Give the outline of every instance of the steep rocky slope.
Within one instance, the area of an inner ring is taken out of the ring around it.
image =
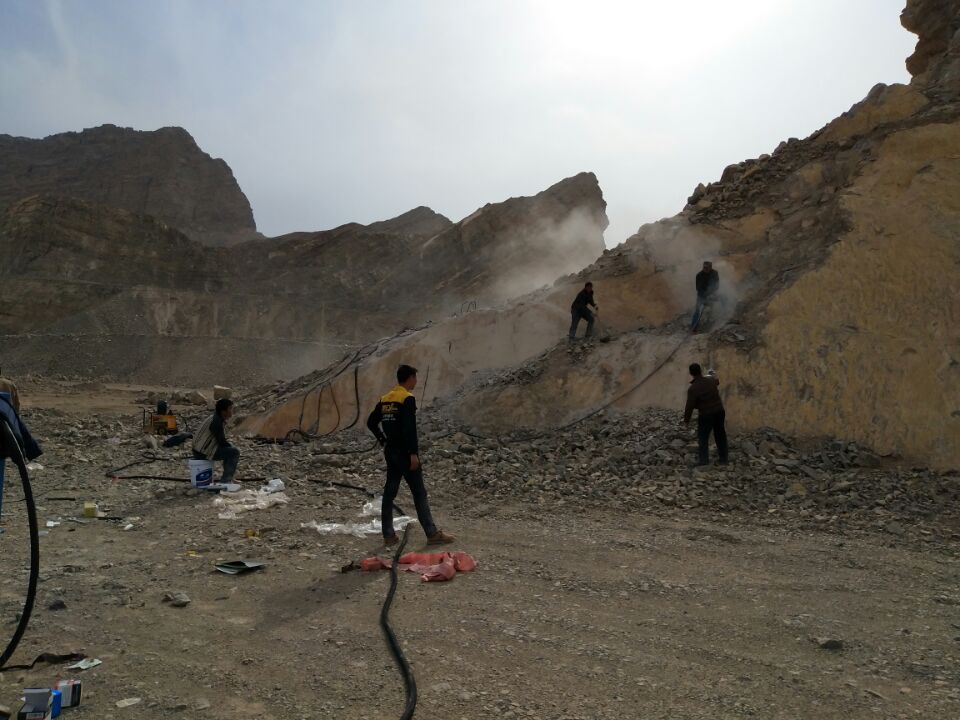
[[[920,37],[909,67],[916,75],[909,86],[877,86],[866,99],[808,138],[784,142],[769,155],[727,167],[719,182],[698,187],[680,215],[648,226],[575,277],[495,311],[473,314],[380,344],[359,361],[360,390],[367,404],[401,359],[431,370],[423,396],[452,418],[489,435],[525,428],[551,428],[579,420],[598,408],[682,407],[688,363],[697,359],[720,370],[730,424],[735,432],[767,425],[800,437],[834,436],[859,442],[879,453],[946,467],[960,466],[960,294],[952,291],[960,284],[960,95],[957,84],[960,2],[909,2],[902,20]],[[307,419],[327,431],[339,423],[317,396],[327,381],[344,397],[354,396],[350,371],[331,380],[329,371],[274,390],[276,399],[246,421],[247,430],[273,436],[296,425],[306,407]],[[555,345],[563,336],[569,299],[586,276],[595,281],[608,342],[570,350]],[[721,272],[723,298],[707,334],[689,335],[686,319],[694,300],[693,277],[703,259],[712,259]]]
[[[0,212],[22,198],[37,194],[53,193],[151,216],[180,230],[193,239],[212,245],[231,244],[258,237],[250,205],[226,163],[203,152],[183,128],[169,127],[147,132],[107,125],[79,132],[69,132],[36,139],[0,135]]]
[[[535,287],[543,280],[538,269],[549,266],[573,270],[600,250],[606,219],[602,194],[593,174],[580,174],[529,198],[516,198],[484,207],[456,225],[425,207],[369,226],[353,224],[318,233],[301,233],[224,248],[205,247],[155,218],[56,195],[35,196],[13,203],[0,218],[0,287],[2,363],[13,372],[52,372],[159,382],[251,382],[299,375],[377,337],[458,312],[464,303],[496,303]]]

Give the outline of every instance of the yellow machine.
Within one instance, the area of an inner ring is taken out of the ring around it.
[[[176,416],[171,412],[169,407],[165,401],[162,401],[158,404],[156,412],[152,412],[146,409],[143,410],[143,431],[148,434],[161,435],[172,435],[178,433],[178,426]]]

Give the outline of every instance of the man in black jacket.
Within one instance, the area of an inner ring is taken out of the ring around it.
[[[381,516],[383,537],[386,545],[392,545],[399,541],[393,526],[393,505],[398,492],[401,478],[405,479],[412,493],[419,522],[427,536],[428,544],[441,544],[454,542],[456,538],[438,529],[432,518],[420,463],[416,419],[416,402],[412,391],[417,385],[417,370],[409,365],[401,365],[397,372],[398,385],[389,393],[381,398],[368,418],[367,426],[383,447],[387,466],[386,479],[383,493]]]
[[[712,432],[717,447],[719,464],[726,465],[728,461],[728,443],[725,428],[725,411],[719,392],[719,380],[712,370],[704,377],[700,363],[694,363],[689,366],[689,372],[692,378],[688,390],[683,422],[690,423],[694,409],[698,410],[698,441],[699,449],[697,466],[707,465],[709,461],[709,439]]]
[[[592,336],[594,321],[594,315],[587,307],[592,306],[595,312],[598,308],[594,300],[594,294],[592,282],[586,282],[584,288],[578,293],[571,306],[571,324],[569,332],[569,341],[575,341],[577,329],[581,319],[586,320],[587,324],[584,338],[589,338]]]
[[[711,261],[705,261],[701,271],[697,273],[695,280],[697,298],[695,310],[691,322],[691,330],[695,331],[698,330],[704,310],[708,303],[712,302],[719,289],[719,274],[712,266]]]
[[[2,513],[3,490],[6,458],[10,457],[18,465],[34,460],[42,454],[42,450],[39,445],[30,434],[29,430],[19,417],[19,403],[15,385],[11,381],[6,381],[6,385],[0,387],[0,425],[5,426],[0,428],[0,513]],[[9,434],[5,427],[9,427]]]

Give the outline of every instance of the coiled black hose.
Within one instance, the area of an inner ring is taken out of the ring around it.
[[[40,563],[39,552],[39,533],[35,502],[32,492],[23,451],[7,421],[3,419],[0,423],[0,445],[11,450],[15,454],[12,458],[20,473],[29,522],[30,546],[30,564],[28,586],[23,609],[14,633],[6,648],[0,656],[0,670],[2,670],[18,646],[27,628],[35,602]]]
[[[396,592],[398,581],[398,569],[399,560],[407,543],[410,526],[406,527],[394,555],[390,570],[390,586],[380,614],[380,624],[390,650],[403,678],[406,695],[406,703],[400,720],[408,720],[413,717],[416,708],[417,698],[417,689],[415,679],[411,668],[389,623],[389,611]]]

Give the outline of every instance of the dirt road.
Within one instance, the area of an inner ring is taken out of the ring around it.
[[[496,717],[582,720],[637,718],[960,718],[960,589],[956,533],[906,534],[809,530],[774,518],[663,507],[655,513],[567,501],[557,505],[503,499],[490,492],[436,482],[432,499],[439,519],[479,561],[478,571],[445,584],[426,583],[403,573],[393,615],[395,628],[415,670],[421,696],[416,718],[453,720]],[[376,623],[389,575],[339,571],[342,565],[375,552],[377,540],[319,535],[300,523],[357,520],[363,496],[326,486],[319,471],[286,478],[290,503],[221,521],[212,499],[173,482],[107,479],[102,468],[132,451],[76,440],[79,416],[38,417],[38,435],[60,437],[34,476],[41,498],[41,521],[60,520],[42,539],[42,572],[36,615],[15,660],[28,661],[43,651],[80,650],[104,663],[84,673],[84,705],[69,715],[76,718],[312,718],[377,719],[400,716],[403,688]],[[7,486],[1,559],[0,616],[7,639],[25,580],[26,522],[14,482]],[[13,704],[23,686],[44,685],[67,673],[54,666],[0,673],[0,703]],[[217,573],[216,560],[261,559],[265,570],[236,578]],[[110,519],[73,523],[86,499],[98,500]],[[284,450],[250,450],[260,469],[281,467]],[[181,609],[163,601],[164,593],[184,591],[192,601]],[[355,481],[376,487],[376,461]],[[822,640],[840,640],[841,649],[822,649]],[[121,709],[115,703],[131,697],[141,702]],[[121,424],[118,419],[100,418],[107,428]],[[258,529],[261,538],[245,538],[246,529]],[[423,543],[414,525],[413,550]],[[405,490],[397,503],[412,505]]]

